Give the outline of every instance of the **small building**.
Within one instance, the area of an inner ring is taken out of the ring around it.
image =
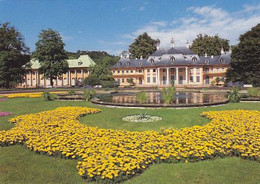
[[[138,59],[131,59],[129,55],[121,56],[120,60],[113,66],[111,68],[114,79],[118,82],[121,87],[131,85],[127,82],[131,77],[136,86],[143,87],[164,87],[169,86],[173,84],[178,87],[191,86],[210,86],[216,84],[223,85],[225,80],[226,72],[230,66],[231,56],[230,58],[231,52],[224,52],[222,48],[221,55],[213,56],[213,55],[208,57],[206,53],[205,56],[200,56],[189,49],[189,44],[185,47],[174,47],[174,44],[171,44],[171,47],[166,49],[161,49],[159,48],[146,59],[142,59],[142,57]]]
[[[60,77],[58,77],[53,81],[55,87],[68,87],[75,86],[77,82],[83,82],[84,78],[86,78],[89,74],[88,68],[95,65],[95,62],[87,55],[82,55],[77,59],[70,59],[66,61],[68,61],[69,69],[67,72]],[[18,87],[23,88],[45,87],[51,86],[50,79],[45,79],[42,74],[39,73],[40,63],[38,60],[32,59],[30,62],[31,66],[32,67],[28,68],[26,74],[23,79],[24,82],[18,85]]]

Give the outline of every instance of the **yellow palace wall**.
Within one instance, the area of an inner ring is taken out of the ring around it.
[[[113,78],[119,82],[120,86],[128,86],[129,84],[126,79],[132,78],[136,86],[145,87],[154,87],[156,86],[161,87],[166,86],[170,86],[174,76],[174,82],[175,86],[212,86],[218,76],[221,80],[218,85],[223,85],[224,83],[222,80],[225,80],[226,72],[229,67],[228,65],[220,65],[218,66],[188,66],[164,67],[160,67],[154,68],[156,67],[130,68],[116,68],[112,69]],[[176,77],[176,72],[178,72],[178,82]],[[182,78],[182,80],[179,79]]]

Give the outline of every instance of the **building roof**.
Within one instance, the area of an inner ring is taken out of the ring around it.
[[[222,53],[221,55],[215,56],[200,56],[192,51],[186,47],[170,47],[172,48],[164,49],[166,48],[156,50],[156,51],[149,56],[148,59],[131,59],[128,57],[123,57],[113,66],[110,68],[114,68],[129,67],[127,68],[136,67],[159,66],[161,66],[192,65],[227,65],[229,64],[231,60],[230,53]]]
[[[82,55],[77,59],[70,59],[66,60],[68,61],[69,68],[78,68],[94,66],[95,64],[95,62],[87,55]],[[30,69],[39,69],[40,67],[40,62],[36,59],[31,59],[30,61],[31,65]]]

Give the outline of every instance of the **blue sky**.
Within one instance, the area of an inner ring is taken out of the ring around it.
[[[51,28],[56,30],[61,34],[66,45],[66,50],[70,51],[85,50],[103,50],[113,54],[118,54],[123,50],[127,50],[128,47],[139,34],[146,32],[155,39],[159,38],[161,41],[161,47],[169,47],[171,37],[175,40],[176,46],[184,46],[187,40],[192,41],[199,33],[212,35],[219,34],[220,36],[229,40],[231,44],[237,44],[239,35],[245,32],[260,22],[260,0],[173,0],[155,0],[151,1],[131,0],[43,0],[0,0],[0,23],[9,21],[23,34],[27,46],[34,52],[35,47],[35,43],[38,39],[38,35],[42,29],[46,29]]]

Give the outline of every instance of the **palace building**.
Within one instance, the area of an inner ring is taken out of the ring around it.
[[[172,39],[171,43],[171,47],[167,49],[161,49],[157,46],[157,50],[153,53],[146,59],[131,59],[129,55],[123,56],[121,54],[121,59],[113,66],[111,68],[114,79],[118,82],[121,87],[125,86],[129,86],[128,79],[132,78],[136,86],[143,87],[164,87],[169,86],[173,84],[178,87],[193,86],[210,86],[216,84],[216,83],[220,85],[224,84],[225,76],[227,70],[230,66],[231,56],[230,58],[231,52],[226,52],[222,49],[220,55],[214,56],[208,56],[206,53],[205,56],[200,56],[189,49],[189,44],[187,41],[186,47],[174,47],[174,42]]]
[[[70,59],[68,60],[69,70],[59,78],[58,77],[53,81],[55,87],[68,87],[75,86],[77,82],[82,82],[89,74],[88,68],[95,65],[95,62],[87,55],[82,55],[77,59]],[[39,73],[40,64],[38,60],[32,59],[30,62],[31,67],[27,69],[27,72],[23,80],[24,82],[18,85],[18,87],[26,88],[43,87],[47,87],[51,85],[50,83],[50,79],[45,79],[42,74]]]

